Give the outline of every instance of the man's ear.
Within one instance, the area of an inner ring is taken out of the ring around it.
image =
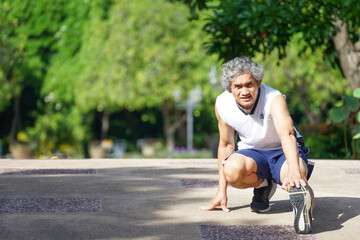
[[[232,93],[231,88],[232,83],[231,81],[230,88],[231,89],[225,89],[230,93]]]
[[[258,83],[258,87],[259,89],[262,83],[262,81],[261,81],[259,82]]]

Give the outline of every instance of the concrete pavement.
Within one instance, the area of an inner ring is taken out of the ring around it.
[[[265,214],[257,214],[250,211],[249,206],[252,196],[252,189],[240,190],[228,187],[228,206],[232,211],[228,213],[216,210],[205,213],[197,208],[208,203],[216,192],[217,164],[215,159],[83,159],[61,160],[24,160],[0,159],[0,239],[177,239],[334,239],[359,239],[360,232],[360,161],[350,160],[314,160],[315,168],[309,183],[315,191],[316,205],[314,212],[313,234],[305,235],[294,234],[292,226],[293,220],[292,208],[287,193],[279,188],[271,200],[272,210]]]

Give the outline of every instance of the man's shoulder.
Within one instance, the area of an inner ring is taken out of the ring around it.
[[[274,91],[279,92],[279,90],[273,88],[265,84],[261,84],[261,87],[267,92],[273,92]]]
[[[276,96],[281,94],[282,93],[278,90],[268,86],[264,84],[261,85],[262,91],[264,91],[266,98],[267,99],[269,100],[269,98],[272,99]]]
[[[215,105],[218,113],[220,117],[223,121],[227,122],[228,116],[229,118],[229,113],[234,113],[235,110],[236,112],[237,107],[236,102],[234,97],[230,92],[226,91],[225,91],[222,93],[217,97]]]
[[[219,95],[218,96],[216,99],[216,102],[230,101],[228,100],[233,99],[233,95],[229,92],[227,91],[225,91]]]
[[[228,97],[233,95],[228,91],[227,90],[223,91],[219,96],[218,94],[218,98],[221,97]]]

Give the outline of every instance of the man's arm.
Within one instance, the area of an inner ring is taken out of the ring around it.
[[[227,182],[224,176],[223,170],[223,166],[222,161],[233,153],[235,149],[234,130],[222,120],[218,113],[216,106],[215,107],[215,111],[218,122],[219,135],[218,158],[219,183],[216,195],[215,195],[210,203],[206,206],[202,207],[199,209],[208,211],[213,209],[218,206],[221,206],[222,210],[227,212],[231,211],[227,207],[227,195],[226,191],[227,187]]]
[[[271,104],[271,108],[270,109],[272,118],[278,135],[281,141],[281,144],[285,155],[288,168],[287,176],[284,179],[283,183],[282,188],[286,190],[288,185],[300,187],[300,184],[306,186],[307,181],[305,177],[301,175],[300,171],[299,160],[299,155],[295,133],[293,125],[293,121],[289,113],[286,102],[283,96],[279,95],[280,96],[275,97]]]

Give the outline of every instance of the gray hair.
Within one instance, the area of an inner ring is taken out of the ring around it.
[[[233,80],[237,77],[242,74],[251,73],[252,77],[258,82],[262,81],[264,75],[264,71],[263,67],[259,64],[252,61],[253,60],[249,57],[236,57],[236,58],[227,62],[222,65],[222,70],[221,79],[220,81],[223,88],[229,91],[231,90],[231,84]]]

